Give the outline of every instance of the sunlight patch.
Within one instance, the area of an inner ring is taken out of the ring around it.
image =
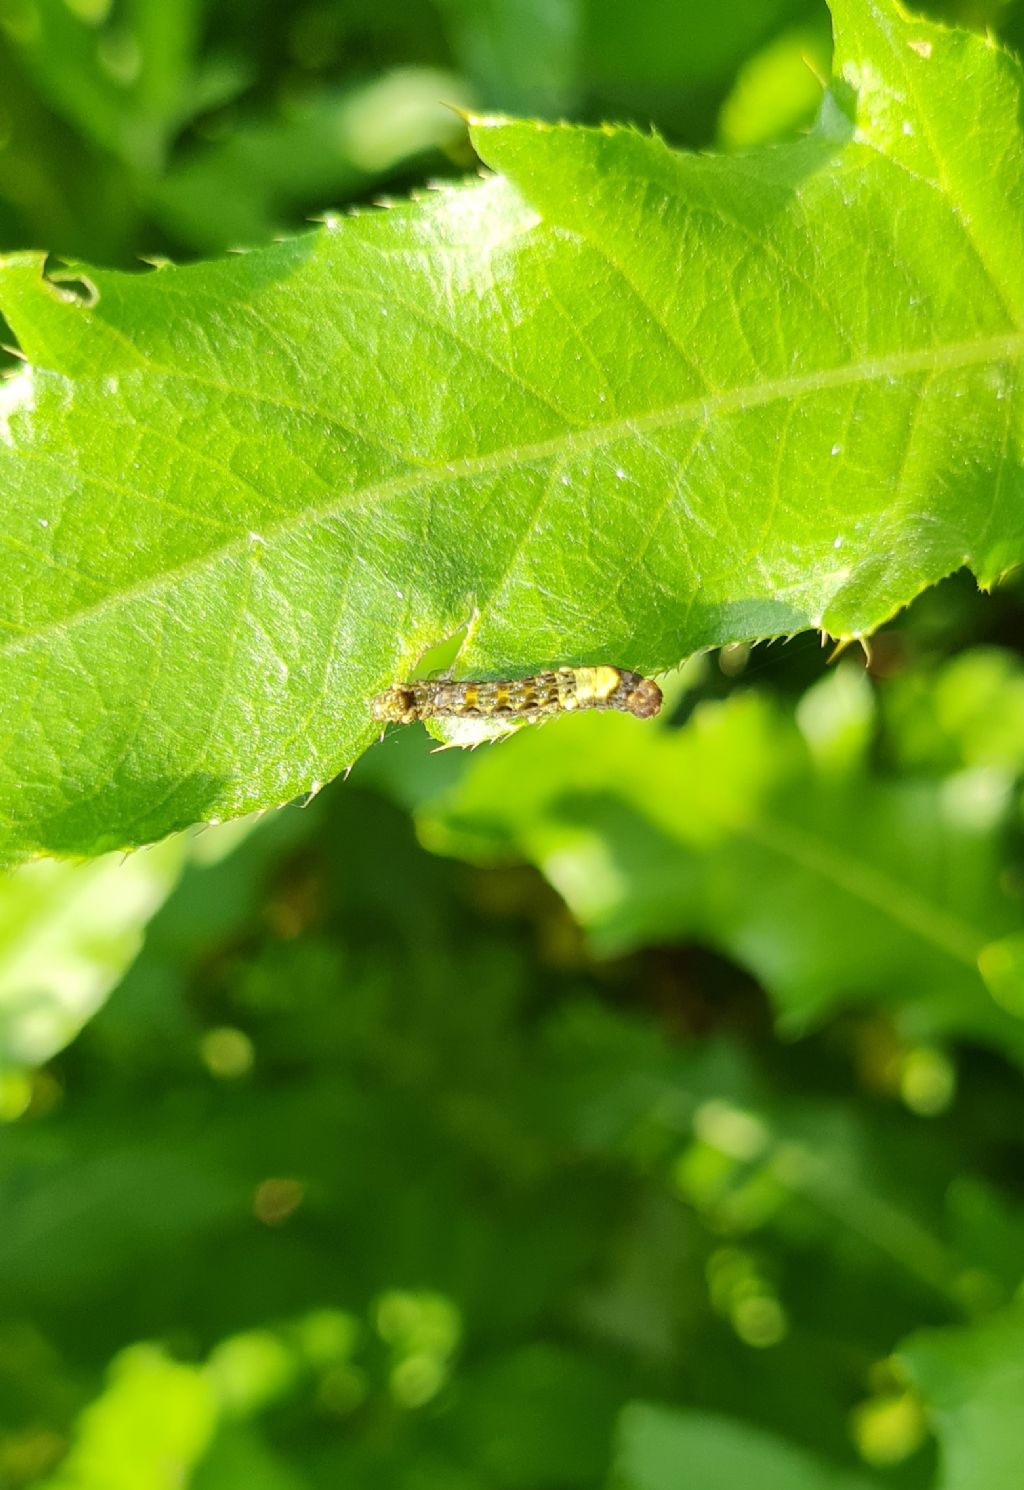
[[[19,412],[32,413],[35,407],[33,373],[31,368],[24,367],[0,382],[0,441],[13,449],[15,443],[15,439],[11,424],[12,416]]]

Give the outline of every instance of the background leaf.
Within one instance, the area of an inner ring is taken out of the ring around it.
[[[1014,1490],[1024,1449],[1024,1433],[1019,1408],[1024,1390],[1024,1312],[1019,1305],[970,1328],[921,1334],[903,1345],[901,1353],[934,1418],[942,1446],[942,1469],[937,1490],[964,1490],[981,1482],[995,1490]]]
[[[423,838],[436,848],[484,861],[523,856],[541,868],[605,955],[664,940],[698,940],[726,953],[752,973],[772,995],[782,1031],[798,1034],[843,1004],[884,999],[910,1041],[967,1033],[1024,1058],[1024,1032],[1008,975],[997,1006],[980,972],[990,945],[1019,925],[1020,904],[1003,877],[1015,807],[1012,774],[974,762],[989,749],[968,743],[968,758],[940,775],[890,781],[868,765],[874,737],[874,701],[866,675],[852,665],[841,668],[802,697],[794,720],[754,694],[697,706],[685,730],[658,732],[615,717],[575,719],[563,729],[529,732],[471,763],[456,787],[421,808]],[[983,679],[995,659],[965,653],[949,670],[963,716],[952,725],[970,743],[967,703],[972,661]],[[893,713],[920,740],[929,728],[896,686]],[[971,718],[980,732],[992,727],[984,691]],[[929,738],[936,753],[943,735],[933,716]],[[933,683],[935,700],[950,696],[942,675]],[[799,913],[802,904],[815,907],[810,927]]]
[[[168,171],[151,193],[151,207],[171,233],[210,253],[260,243],[282,231],[296,207],[310,201],[331,201],[356,194],[394,174],[398,167],[461,139],[462,128],[454,112],[438,106],[442,98],[451,107],[470,105],[465,85],[454,75],[423,69],[402,69],[356,89],[305,96],[290,103],[272,123],[260,118],[236,124],[223,140],[208,142]]]
[[[639,1403],[629,1407],[620,1424],[615,1480],[616,1490],[682,1490],[688,1483],[706,1490],[731,1490],[751,1478],[765,1490],[864,1490],[873,1482],[861,1476],[847,1475],[816,1461],[766,1434],[755,1431],[730,1421],[676,1413]]]
[[[215,1419],[215,1407],[208,1387],[196,1371],[144,1346],[126,1352],[112,1364],[110,1387],[83,1414],[78,1439],[57,1475],[44,1482],[49,1490],[159,1490],[187,1478],[207,1446]]]
[[[10,1067],[35,1066],[49,1059],[73,1037],[119,981],[139,950],[146,925],[174,886],[186,849],[179,839],[127,860],[116,854],[86,866],[39,861],[0,878],[0,1074]]]

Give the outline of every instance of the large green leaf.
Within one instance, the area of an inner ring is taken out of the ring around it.
[[[41,256],[14,255],[0,265],[0,304],[30,364],[1,391],[0,476],[4,515],[1,855],[100,851],[314,790],[373,739],[369,698],[414,667],[423,650],[467,626],[458,667],[476,675],[597,659],[659,670],[704,645],[820,627],[842,637],[863,635],[934,579],[966,563],[986,586],[1024,554],[1016,380],[1024,338],[1019,67],[993,44],[910,18],[889,0],[837,0],[837,76],[813,137],[741,159],[688,158],[636,133],[478,120],[473,140],[500,176],[223,263],[134,275],[85,270],[75,290],[45,279]]]

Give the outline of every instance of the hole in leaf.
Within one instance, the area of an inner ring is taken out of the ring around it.
[[[465,624],[448,637],[426,649],[419,658],[411,675],[414,678],[426,678],[447,672],[454,664],[465,642],[467,629]]]
[[[100,292],[95,283],[86,275],[73,271],[57,271],[47,276],[45,282],[56,297],[69,304],[74,304],[90,309],[96,306],[100,299]]]
[[[450,674],[476,628],[479,617],[478,612],[474,606],[469,618],[446,637],[430,646],[422,652],[410,674],[410,678],[417,679]]]

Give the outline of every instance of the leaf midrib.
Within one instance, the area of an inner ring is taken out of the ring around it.
[[[741,412],[783,399],[918,373],[950,371],[991,362],[995,364],[1018,360],[1024,353],[1024,331],[1005,333],[869,358],[833,367],[699,395],[666,408],[633,414],[567,431],[527,444],[512,444],[479,456],[462,457],[350,491],[323,504],[309,506],[272,524],[263,524],[260,536],[264,546],[277,537],[303,533],[308,527],[367,502],[382,502],[411,495],[442,480],[456,480],[501,472],[510,466],[587,453],[631,434],[641,435],[703,416],[705,422],[716,416]],[[25,632],[0,645],[0,656],[15,657],[36,642],[60,635],[116,607],[154,593],[204,567],[246,551],[252,542],[247,530],[228,542],[108,595],[90,605]],[[263,404],[295,410],[296,406],[263,393],[164,368],[160,376],[209,387]],[[301,411],[330,420],[328,412],[310,406]]]
[[[763,848],[809,872],[882,915],[887,920],[958,963],[977,972],[979,953],[990,937],[863,857],[842,851],[830,841],[770,815],[745,824],[739,831]]]

